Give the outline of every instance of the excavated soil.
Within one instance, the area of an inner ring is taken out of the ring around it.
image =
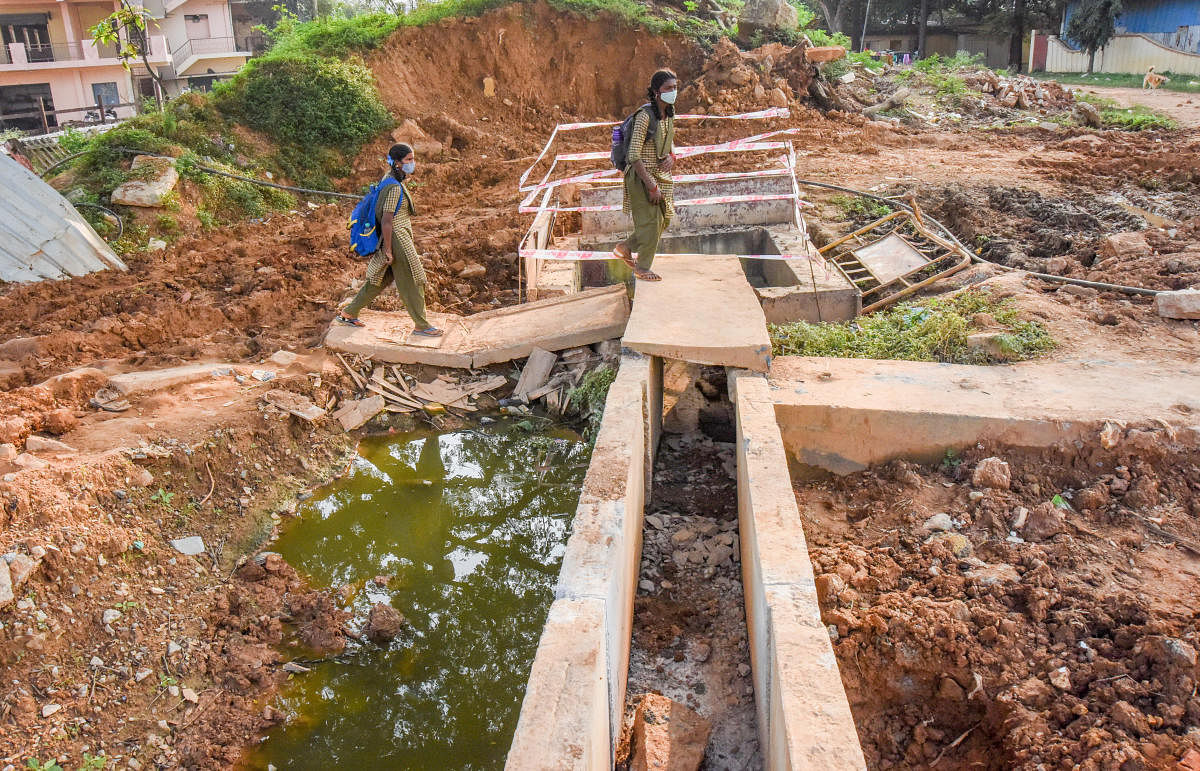
[[[232,570],[272,530],[271,512],[288,511],[296,491],[325,477],[350,442],[326,423],[315,428],[261,406],[262,392],[280,386],[325,403],[351,394],[338,368],[317,364],[264,385],[223,379],[135,397],[130,413],[98,414],[87,402],[110,375],[200,360],[255,363],[282,347],[299,353],[318,345],[338,304],[353,291],[366,266],[346,249],[349,202],[308,204],[258,222],[207,231],[189,230],[163,250],[130,256],[129,271],[0,288],[0,442],[21,444],[32,431],[51,433],[80,452],[44,457],[49,468],[24,471],[0,459],[0,551],[38,564],[18,588],[19,605],[0,614],[0,765],[58,756],[76,766],[86,750],[168,767],[226,768],[276,715],[262,707],[293,648],[339,640],[336,604],[304,587],[278,562]],[[469,314],[518,300],[517,244],[530,218],[516,214],[518,181],[558,122],[617,118],[636,107],[649,72],[667,63],[683,76],[682,110],[733,113],[789,103],[793,117],[752,123],[680,122],[678,144],[704,144],[790,126],[802,177],[865,189],[918,192],[924,204],[976,245],[999,239],[1033,266],[1064,257],[1070,275],[1166,288],[1196,282],[1198,138],[1186,132],[979,131],[891,126],[846,113],[816,111],[800,101],[813,73],[778,45],[740,54],[724,44],[711,54],[682,39],[655,39],[603,17],[587,21],[531,3],[425,29],[403,29],[369,60],[398,125],[409,119],[440,146],[421,152],[414,182],[416,243],[426,259],[431,309]],[[1014,700],[1012,707],[943,704],[915,742],[918,719],[910,707],[858,711],[861,723],[895,738],[871,745],[875,761],[922,763],[968,728],[967,716],[987,719],[954,749],[986,763],[1018,756],[1023,729],[1001,730],[1013,719],[1030,730],[1029,750],[1061,764],[1085,751],[1140,754],[1152,768],[1177,749],[1194,700],[1175,700],[1170,667],[1130,653],[1144,636],[1187,639],[1184,579],[1193,558],[1148,539],[1134,547],[1121,539],[1143,525],[1119,519],[1084,526],[1111,536],[1116,548],[1071,531],[1045,544],[986,543],[1033,584],[1057,587],[1086,626],[1077,636],[1117,669],[1103,671],[1022,609],[1023,584],[1011,594],[984,593],[990,625],[1022,655],[1075,657],[1070,698]],[[694,511],[661,498],[661,532],[647,533],[647,549],[659,549],[638,613],[665,622],[643,628],[638,645],[648,655],[689,667],[693,638],[712,647],[703,678],[679,681],[679,698],[706,708],[722,693],[729,727],[753,713],[744,672],[744,618],[732,560],[689,594],[663,588],[668,571],[683,570],[662,542],[694,517],[732,534],[729,501]],[[1012,289],[1066,328],[1058,356],[1119,339],[1121,354],[1147,336],[1146,356],[1195,357],[1195,325],[1158,320],[1145,301],[1014,282]],[[945,666],[953,679],[976,666],[994,703],[1005,687],[1046,671],[1030,664],[926,647],[927,634],[903,649],[907,689],[932,683],[912,666]],[[931,556],[910,537],[912,548],[888,545],[899,583],[868,590],[899,631],[928,608]],[[672,484],[732,488],[722,471],[729,447],[691,439],[666,452],[688,462]],[[879,546],[874,530],[848,528],[849,543],[819,542],[815,556],[862,566]],[[1099,239],[1146,223],[1151,253],[1109,262],[1094,259]],[[679,165],[683,173],[753,168],[779,162],[764,152],[691,158]],[[345,189],[375,180],[388,144],[413,134],[399,129],[364,148]],[[1131,599],[1109,604],[1075,569],[1084,563]],[[607,128],[563,136],[563,150],[606,149]],[[895,670],[873,637],[857,653],[865,672]],[[196,559],[175,553],[166,539],[201,534],[209,551]],[[1126,570],[1156,571],[1147,554],[1179,561],[1157,585]],[[844,226],[825,193],[815,193],[821,228]],[[1146,719],[1149,731],[1123,706],[1120,719],[1134,727],[1121,736],[1109,712],[1122,700]],[[1196,479],[1183,466],[1153,460],[1159,479]],[[926,495],[967,494],[959,482],[921,485]],[[1087,706],[1076,738],[1061,711]],[[387,292],[376,307],[395,311],[399,300]],[[459,277],[473,262],[485,267],[483,276]],[[717,632],[697,628],[695,619],[716,619]],[[1069,550],[1065,538],[1102,552]],[[931,484],[940,472],[915,470]],[[1179,501],[1178,482],[1163,483]]]
[[[900,461],[848,477],[796,487],[822,605],[868,762],[871,768],[1076,768],[1169,769],[1200,744],[1197,653],[1200,630],[1200,433],[1154,425],[1123,429],[1109,424],[1097,440],[1038,451],[979,446],[932,469]],[[1002,461],[1007,464],[1009,485],[993,470]]]

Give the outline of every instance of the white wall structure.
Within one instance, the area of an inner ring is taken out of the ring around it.
[[[1179,74],[1200,75],[1200,54],[1193,54],[1169,48],[1144,35],[1138,34],[1116,35],[1106,47],[1096,52],[1094,71],[1108,73],[1145,73],[1152,65],[1157,72],[1168,71]],[[1069,47],[1057,36],[1050,36],[1047,41],[1047,53],[1045,70],[1049,72],[1087,72],[1088,54],[1083,50],[1077,51]]]

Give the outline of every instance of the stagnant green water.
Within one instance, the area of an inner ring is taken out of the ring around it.
[[[390,646],[353,645],[337,659],[315,664],[311,673],[297,676],[276,703],[291,716],[249,757],[251,767],[289,769],[501,769],[515,728],[525,684],[548,608],[591,449],[572,433],[532,434],[511,422],[503,421],[480,429],[364,441],[350,473],[307,501],[274,548],[318,586],[353,585],[355,624],[362,624],[374,602],[390,602],[407,620],[406,632]],[[385,587],[373,582],[380,575],[395,576]]]

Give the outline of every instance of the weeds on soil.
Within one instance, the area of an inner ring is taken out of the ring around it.
[[[1076,94],[1077,101],[1089,102],[1099,108],[1101,119],[1106,127],[1130,131],[1155,130],[1173,130],[1179,127],[1177,122],[1170,118],[1141,105],[1135,105],[1129,108],[1120,107],[1113,99],[1089,94]]]
[[[1046,329],[1040,322],[1022,320],[1012,298],[998,298],[988,291],[971,289],[949,298],[935,298],[927,301],[906,303],[850,322],[817,324],[802,322],[770,326],[774,354],[850,358],[887,359],[974,364],[995,362],[986,352],[967,346],[967,336],[978,330],[979,316],[985,314],[1005,331],[998,341],[1007,361],[1031,359],[1052,349],[1055,343]]]
[[[586,373],[578,386],[572,389],[569,394],[569,402],[575,406],[579,414],[586,422],[582,433],[590,443],[594,443],[602,419],[608,391],[615,379],[617,373],[614,368],[604,365]]]
[[[873,221],[891,214],[893,210],[890,206],[861,196],[838,195],[831,197],[830,202],[841,209],[845,216],[854,221]]]

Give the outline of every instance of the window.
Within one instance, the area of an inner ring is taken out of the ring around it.
[[[210,37],[209,18],[207,14],[198,14],[192,15],[185,15],[185,28],[188,39],[206,39]]]
[[[93,102],[102,104],[107,108],[120,103],[119,93],[116,82],[92,83]]]
[[[21,43],[25,45],[29,62],[42,62],[54,60],[48,29],[50,15],[46,13],[28,13],[24,14],[0,14],[0,32],[4,44]]]

